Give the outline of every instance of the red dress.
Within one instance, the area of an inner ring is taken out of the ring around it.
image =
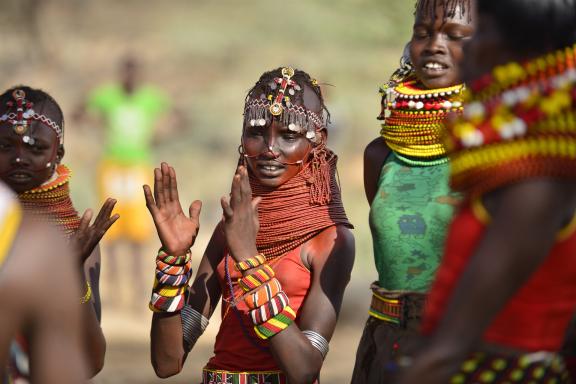
[[[225,272],[225,265],[224,260],[228,259],[228,268],[232,282],[235,297],[242,296],[243,292],[236,282],[242,274],[235,269],[232,257],[225,257],[216,268],[222,292],[222,322],[216,338],[214,349],[214,355],[209,361],[206,367],[208,369],[240,372],[269,371],[279,371],[280,369],[267,348],[268,342],[257,337],[253,330],[253,325],[250,317],[243,314],[240,317],[228,303],[230,299],[230,291]],[[290,301],[290,305],[297,314],[296,323],[298,323],[302,305],[308,293],[311,283],[311,271],[303,265],[300,254],[301,246],[295,249],[269,262]],[[246,313],[248,309],[242,300],[237,306],[238,310]]]
[[[571,224],[558,234],[557,239],[545,261],[522,287],[508,302],[492,322],[483,335],[483,340],[490,343],[528,351],[557,351],[561,348],[567,327],[574,313],[576,306],[576,234],[576,219]],[[442,316],[452,292],[457,282],[483,235],[487,225],[479,216],[478,212],[482,210],[481,203],[478,201],[464,206],[452,223],[447,240],[445,254],[429,297],[423,325],[424,334],[429,334],[433,332]]]

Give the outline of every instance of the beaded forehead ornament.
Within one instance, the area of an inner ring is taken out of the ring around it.
[[[277,90],[276,95],[268,94],[261,94],[259,99],[255,98],[250,99],[245,103],[244,116],[245,125],[256,126],[264,126],[275,117],[279,118],[283,124],[287,125],[289,130],[303,134],[305,133],[307,139],[313,142],[317,142],[319,137],[316,133],[325,127],[324,117],[314,112],[310,111],[301,105],[296,105],[291,102],[290,97],[303,90],[300,85],[291,79],[294,75],[294,69],[290,67],[286,67],[281,69],[282,78],[274,78],[272,82],[268,85],[272,91]]]
[[[23,135],[22,140],[26,143],[33,144],[33,139],[28,135],[26,135],[31,124],[31,120],[38,121],[55,131],[60,144],[63,144],[63,131],[61,127],[47,116],[37,113],[32,109],[33,103],[25,99],[25,92],[20,89],[15,89],[12,94],[13,100],[11,100],[6,103],[8,110],[4,115],[0,116],[0,122],[7,122],[12,125],[14,132],[19,135]]]

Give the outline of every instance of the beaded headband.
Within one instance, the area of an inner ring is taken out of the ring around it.
[[[306,138],[315,143],[318,139],[316,132],[325,128],[324,118],[316,113],[311,111],[300,105],[293,104],[287,94],[292,96],[303,89],[296,82],[290,79],[294,74],[294,69],[290,67],[282,68],[282,78],[275,78],[269,85],[272,90],[278,89],[276,96],[262,94],[259,99],[251,99],[246,102],[244,110],[244,117],[245,125],[256,126],[265,126],[267,122],[276,117],[281,117],[282,123],[288,126],[291,131],[303,134],[305,133]]]
[[[12,125],[14,132],[19,135],[26,135],[31,124],[31,120],[38,121],[55,131],[60,144],[63,144],[63,130],[58,124],[45,115],[36,113],[32,108],[33,107],[33,103],[25,99],[25,92],[20,89],[15,89],[12,94],[13,100],[11,100],[6,103],[8,110],[4,115],[0,116],[0,122],[7,122]],[[33,139],[27,135],[21,139],[26,143],[33,144]]]

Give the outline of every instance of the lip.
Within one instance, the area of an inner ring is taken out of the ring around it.
[[[428,59],[423,61],[422,60],[422,64],[420,68],[423,74],[430,78],[434,78],[439,77],[446,75],[450,68],[450,66],[442,61],[440,60]],[[437,67],[429,67],[430,63],[431,64]]]
[[[272,178],[280,176],[284,172],[285,168],[284,165],[274,161],[270,162],[256,162],[256,168],[261,176],[268,178]]]
[[[26,171],[20,170],[10,172],[7,176],[8,177],[6,178],[15,183],[26,183],[32,180],[34,176],[30,173]]]

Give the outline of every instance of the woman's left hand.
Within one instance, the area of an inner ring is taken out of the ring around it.
[[[93,215],[93,211],[91,209],[87,209],[82,216],[79,227],[72,237],[72,240],[78,250],[80,257],[79,261],[81,266],[86,261],[107,231],[119,217],[118,213],[112,216],[111,215],[114,207],[116,203],[116,199],[108,198],[100,210],[93,224],[90,224]]]
[[[243,260],[253,257],[258,254],[256,246],[256,237],[259,229],[258,208],[261,198],[259,197],[253,199],[247,169],[243,166],[239,166],[233,179],[230,197],[222,197],[221,202],[224,219],[224,232],[231,255],[237,261]]]

